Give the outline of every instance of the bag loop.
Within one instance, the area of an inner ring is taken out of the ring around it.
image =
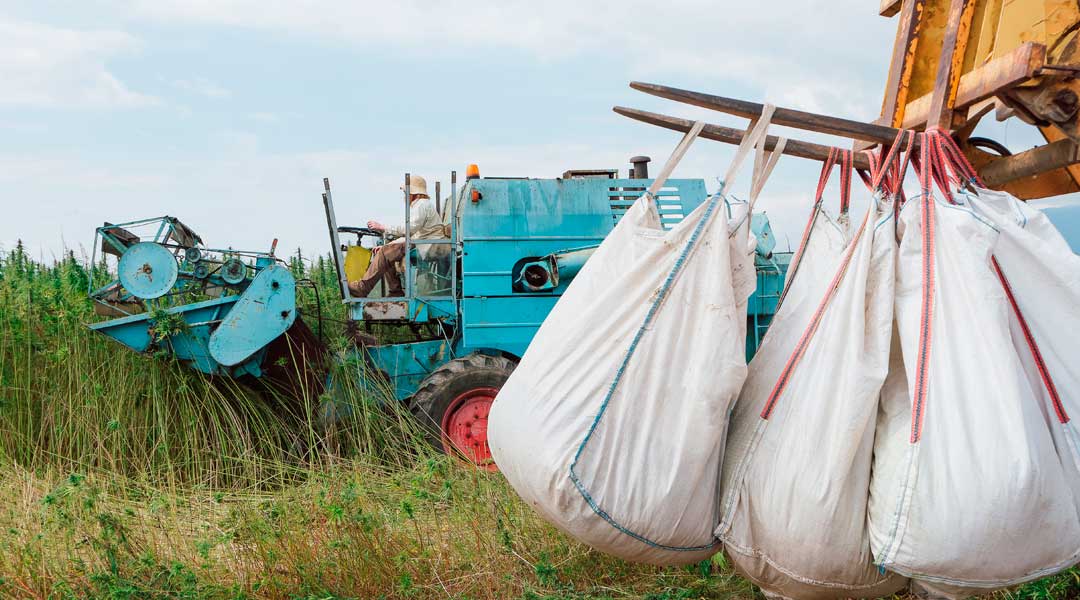
[[[700,121],[696,121],[690,129],[684,135],[653,182],[644,194],[650,198],[655,198],[656,194],[661,190],[675,168],[704,127],[704,122]]]
[[[779,137],[773,149],[770,153],[765,153],[765,143],[767,138],[763,135],[755,157],[755,165],[750,194],[748,214],[752,214],[753,209],[759,195],[777,163],[787,143],[787,138]]]
[[[763,148],[766,137],[766,133],[776,106],[769,104],[765,104],[760,117],[754,120],[754,124],[743,137],[721,183],[721,192],[732,189],[738,171],[750,150],[756,147],[760,142]]]

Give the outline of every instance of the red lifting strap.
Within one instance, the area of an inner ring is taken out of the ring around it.
[[[798,342],[793,352],[789,357],[760,414],[760,418],[764,420],[770,419],[778,402],[791,380],[796,369],[806,353],[809,346],[816,334],[828,308],[835,296],[851,264],[854,253],[866,229],[872,211],[867,211],[864,217],[863,222],[857,230],[854,238],[850,241],[831,282]]]
[[[907,131],[908,137],[908,142],[903,151],[903,156],[897,156],[896,161],[895,168],[887,172],[888,176],[891,180],[888,186],[890,191],[894,194],[899,196],[901,200],[900,204],[904,202],[903,182],[907,172],[908,164],[913,160],[914,148],[917,133],[911,131]],[[896,147],[900,147],[902,141],[898,135]]]
[[[934,137],[937,145],[938,151],[942,159],[956,175],[959,179],[974,183],[985,188],[983,181],[955,141],[948,133],[938,128],[932,128],[928,133]]]
[[[869,174],[862,170],[858,170],[857,172],[864,183],[871,192],[875,192],[876,188],[875,181],[877,181],[881,168],[880,154],[870,150],[865,150],[861,152],[866,156],[867,160],[870,165],[870,170]]]
[[[953,187],[960,187],[969,182],[984,188],[984,184],[977,172],[952,138],[950,134],[938,128],[931,128],[923,136],[924,142],[929,148],[928,160],[920,161],[919,168],[928,172],[927,178],[932,180],[950,203],[956,203],[952,191]]]
[[[913,160],[913,165],[917,172],[922,196],[927,197],[932,196],[934,183],[933,171],[934,163],[931,145],[927,138],[927,134],[921,133],[917,134],[921,141],[917,159]]]
[[[784,287],[779,298],[777,310],[783,302],[800,265],[803,254],[812,232],[813,226],[823,201],[824,191],[832,170],[836,163],[837,154],[841,151],[837,148],[830,146],[828,158],[823,163],[814,197],[814,204],[799,244],[790,262]]]
[[[916,360],[915,377],[912,383],[912,413],[910,443],[917,443],[921,438],[928,392],[931,342],[936,289],[935,270],[935,222],[934,215],[935,203],[932,196],[933,174],[933,166],[932,148],[927,135],[923,133],[923,141],[920,151],[920,181],[922,189],[921,241],[922,245],[922,301],[918,349]]]
[[[859,169],[856,172],[869,190],[873,191],[874,189],[872,182],[872,176],[868,174],[865,170]],[[866,151],[862,151],[870,157],[873,153]]]
[[[872,193],[880,189],[889,195],[895,195],[902,194],[902,182],[911,154],[916,133],[905,130],[900,130],[883,158],[882,151],[875,152],[868,150],[863,151],[871,167],[869,176],[863,171],[859,169],[858,173]],[[902,149],[904,134],[908,134],[908,143],[906,149]]]
[[[1069,422],[1070,418],[1066,411],[1062,400],[1055,384],[1050,374],[1044,358],[1027,321],[1021,311],[1010,284],[1004,274],[996,257],[992,257],[991,262],[993,269],[1001,284],[1019,325],[1048,395],[1052,407],[1060,423],[1064,424]]]
[[[893,167],[893,162],[899,150],[904,132],[902,129],[897,135],[887,154],[877,162],[877,168],[872,181],[874,190],[882,186],[884,180],[885,183],[885,192],[893,193],[888,175]]]
[[[814,198],[816,204],[822,201],[823,194],[832,170],[836,162],[836,155],[839,149],[835,148],[830,148],[828,157],[823,164]]]
[[[1052,407],[1060,423],[1068,423],[1070,418],[1066,411],[1055,383],[1036,340],[1014,294],[1013,290],[996,257],[991,256],[991,265],[1005,293],[1011,309],[1019,325],[1033,361],[1042,381]],[[949,134],[936,128],[930,132],[942,171],[947,168],[955,175],[958,182],[970,182],[982,187],[986,187],[977,172]]]
[[[847,213],[850,205],[852,172],[853,168],[853,152],[832,147],[829,150],[829,156],[823,164],[815,194],[815,204],[820,204],[823,200],[824,192],[833,169],[839,162],[840,168],[840,213]]]
[[[836,162],[836,155],[840,150],[836,148],[830,148],[828,159],[823,164],[815,194],[814,207],[811,213],[800,243],[796,253],[791,263],[797,267],[806,244],[808,240],[818,211],[823,200],[824,191],[832,170]]]
[[[841,214],[847,214],[850,207],[851,190],[853,163],[853,154],[851,150],[838,150],[841,160],[841,178],[840,183],[841,187],[840,194],[840,210]]]

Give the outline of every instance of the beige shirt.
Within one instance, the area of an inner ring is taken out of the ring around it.
[[[410,236],[413,241],[423,239],[440,239],[445,238],[442,219],[434,207],[434,202],[429,198],[420,197],[411,203],[409,216],[410,226]],[[444,251],[437,244],[422,244],[416,246],[420,258],[426,260],[441,255]],[[404,225],[388,227],[387,232],[397,236],[404,236]]]

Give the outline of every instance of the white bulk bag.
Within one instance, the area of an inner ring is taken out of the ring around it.
[[[878,425],[869,515],[872,550],[877,563],[941,595],[954,597],[981,593],[1039,578],[1071,565],[1080,558],[1080,524],[1069,485],[1045,419],[1042,398],[1032,386],[1010,332],[1010,309],[1003,287],[991,268],[991,257],[1000,239],[993,223],[968,207],[931,198],[924,180],[922,197],[906,202],[899,219],[900,244],[895,309],[905,375],[891,374],[882,395],[882,418]]]
[[[817,201],[797,272],[758,353],[749,365],[749,375],[734,410],[725,459],[723,485],[724,516],[717,533],[738,570],[773,595],[800,599],[819,598],[877,597],[891,594],[906,585],[904,577],[882,573],[873,565],[865,520],[879,392],[887,371],[893,316],[893,285],[896,247],[892,200],[879,194],[851,240],[826,217]]]
[[[596,549],[630,560],[661,564],[684,564],[702,560],[720,549],[712,533],[718,521],[720,467],[729,410],[745,376],[746,302],[757,281],[746,237],[729,236],[729,227],[744,235],[750,217],[740,213],[727,222],[724,199],[718,195],[707,200],[670,231],[663,231],[652,196],[648,192],[633,205],[578,274],[543,323],[517,368],[498,394],[489,416],[489,443],[497,465],[520,496],[557,527]],[[765,114],[740,148],[726,184],[751,145],[764,140],[769,114]],[[670,162],[653,187],[658,188],[674,165]]]
[[[1042,211],[1006,193],[979,188],[976,195],[965,196],[969,204],[983,216],[992,222],[999,232],[994,254],[1010,308],[1010,329],[1014,343],[1032,388],[1042,399],[1043,416],[1051,433],[1079,513],[1080,511],[1080,433],[1074,420],[1080,413],[1080,349],[1080,258]]]

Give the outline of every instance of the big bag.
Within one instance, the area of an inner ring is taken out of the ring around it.
[[[877,433],[869,515],[872,550],[877,563],[940,596],[955,597],[978,594],[1040,578],[1070,566],[1080,558],[1080,521],[1066,471],[1045,416],[1045,404],[1024,367],[1028,350],[1015,345],[1009,296],[993,268],[993,257],[1003,239],[994,222],[967,205],[952,202],[945,168],[956,168],[955,157],[946,161],[943,146],[953,143],[944,133],[925,133],[920,156],[922,196],[906,203],[900,213],[898,231],[901,238],[896,289],[896,316],[901,364],[885,384]],[[946,197],[935,199],[930,185],[936,180]]]
[[[804,599],[889,596],[906,585],[905,577],[879,571],[872,563],[866,516],[879,391],[887,373],[893,317],[893,284],[896,254],[893,195],[880,188],[886,174],[900,169],[897,142],[869,185],[875,190],[873,204],[853,233],[835,225],[822,209],[822,195],[836,155],[841,155],[841,225],[848,224],[852,152],[833,149],[821,173],[809,226],[790,269],[788,289],[758,353],[749,365],[749,374],[733,413],[724,466],[724,518],[717,532],[738,571],[775,596]]]
[[[995,225],[999,232],[992,268],[1001,282],[1010,307],[1010,332],[1032,389],[1040,396],[1043,416],[1054,439],[1054,445],[1080,514],[1080,433],[1073,418],[1080,415],[1080,363],[1075,358],[1080,355],[1080,343],[1076,334],[1080,329],[1080,258],[1043,212],[1005,192],[976,188],[976,193],[965,196],[970,206]]]
[[[746,304],[757,280],[748,239],[749,215],[735,207],[729,218],[722,193],[715,194],[669,231],[662,229],[653,195],[702,126],[698,124],[688,134],[649,191],[636,201],[571,283],[540,328],[517,368],[498,394],[489,416],[489,443],[497,465],[520,496],[555,526],[594,548],[630,560],[664,565],[692,563],[710,556],[720,548],[712,533],[719,519],[719,475],[729,409],[745,378]],[[749,148],[764,142],[771,106],[741,145],[721,189],[726,191]]]

